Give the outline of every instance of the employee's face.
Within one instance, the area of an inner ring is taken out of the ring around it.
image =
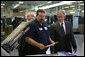
[[[34,16],[32,15],[28,15],[27,18],[29,20],[33,19]]]
[[[65,18],[65,15],[63,13],[59,12],[57,15],[58,21],[63,22]]]
[[[37,18],[40,23],[42,23],[44,21],[45,17],[45,13],[39,12]]]

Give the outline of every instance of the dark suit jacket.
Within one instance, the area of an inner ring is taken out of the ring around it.
[[[58,20],[56,23],[55,21],[55,23],[51,25],[50,30],[50,36],[56,43],[58,40],[59,43],[55,45],[54,46],[54,50],[55,52],[60,51],[72,52],[71,47],[72,46],[74,47],[72,48],[77,48],[76,43],[74,37],[72,28],[71,23],[70,23],[67,21],[65,21],[66,33],[64,36],[62,33],[62,31]]]

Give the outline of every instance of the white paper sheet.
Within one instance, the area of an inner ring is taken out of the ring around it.
[[[59,42],[55,42],[55,43],[47,45],[46,47],[54,46],[54,45],[58,43]]]

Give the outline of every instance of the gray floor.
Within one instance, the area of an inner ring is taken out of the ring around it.
[[[76,53],[75,54],[79,56],[84,56],[84,35],[76,35],[76,39],[75,37],[77,44],[78,48]]]
[[[77,44],[78,48],[76,53],[74,53],[78,56],[84,56],[84,35],[75,35],[75,37]],[[13,56],[18,56],[18,52],[16,48],[11,54]],[[50,54],[50,50],[49,51],[48,49],[47,54]]]

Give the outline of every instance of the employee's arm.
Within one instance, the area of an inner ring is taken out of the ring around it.
[[[26,42],[27,42],[32,45],[35,46],[39,47],[41,49],[45,49],[47,47],[42,44],[37,42],[31,38],[29,37],[27,37],[25,38]]]

